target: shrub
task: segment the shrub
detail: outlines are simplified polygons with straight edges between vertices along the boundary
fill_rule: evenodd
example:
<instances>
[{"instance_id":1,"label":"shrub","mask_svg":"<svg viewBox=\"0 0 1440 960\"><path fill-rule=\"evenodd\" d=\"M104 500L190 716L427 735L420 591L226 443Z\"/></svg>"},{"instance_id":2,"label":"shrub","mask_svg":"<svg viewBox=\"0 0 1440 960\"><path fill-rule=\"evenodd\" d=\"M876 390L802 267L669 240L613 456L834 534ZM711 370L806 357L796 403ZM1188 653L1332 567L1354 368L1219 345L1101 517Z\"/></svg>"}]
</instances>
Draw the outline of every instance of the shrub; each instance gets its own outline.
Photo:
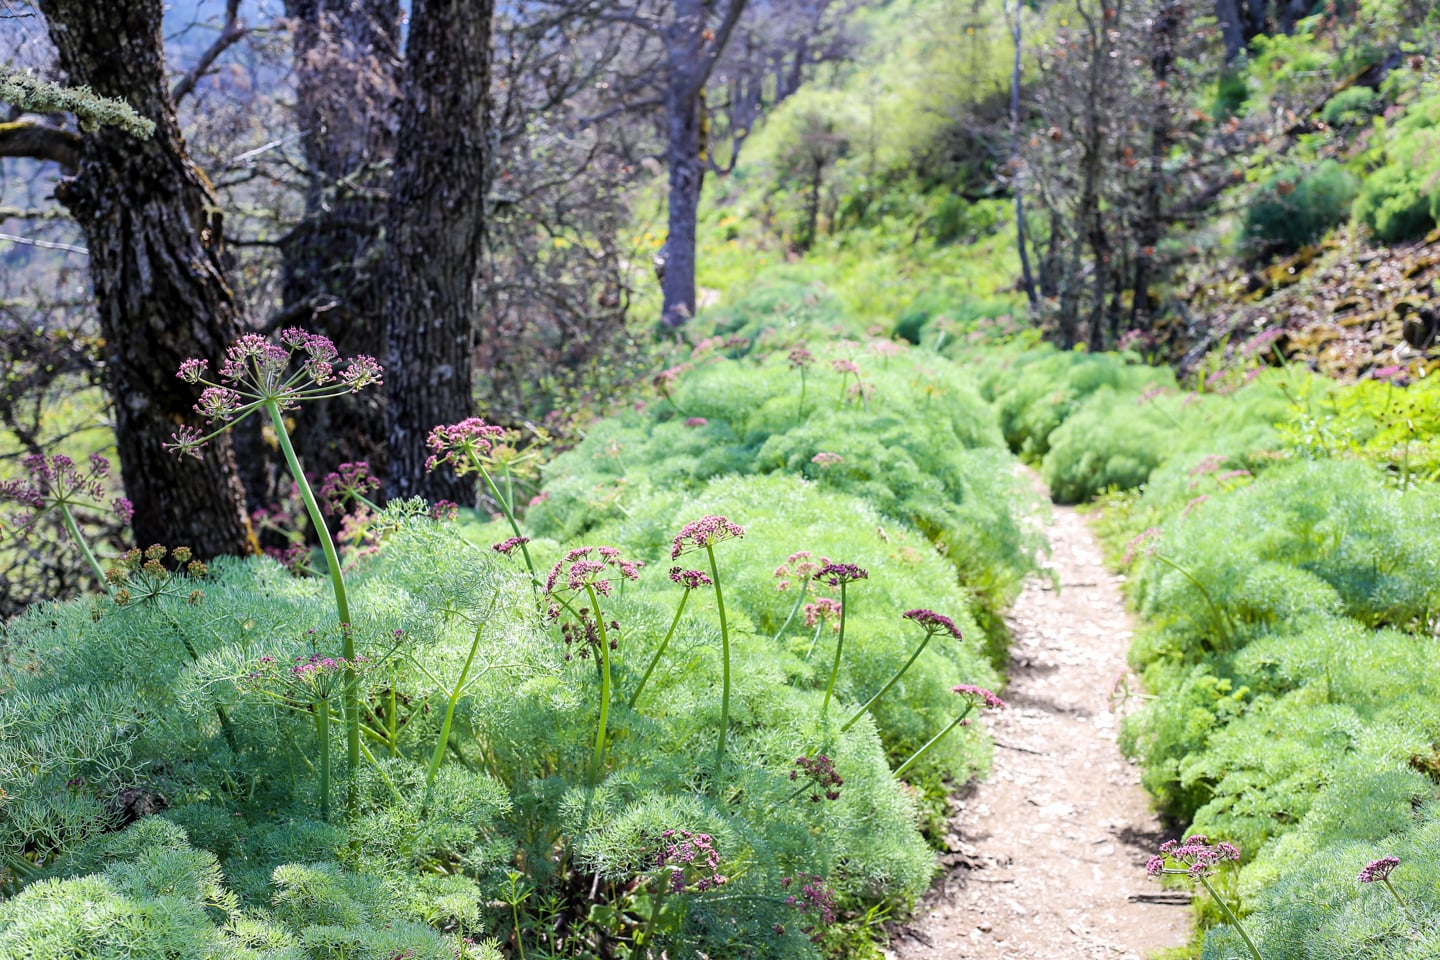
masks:
<instances>
[{"instance_id":1,"label":"shrub","mask_svg":"<svg viewBox=\"0 0 1440 960\"><path fill-rule=\"evenodd\" d=\"M1276 172L1254 194L1246 210L1244 232L1247 242L1265 251L1288 252L1317 241L1330 229L1346 221L1360 185L1358 179L1334 161L1326 160L1309 169L1287 166Z\"/></svg>"}]
</instances>

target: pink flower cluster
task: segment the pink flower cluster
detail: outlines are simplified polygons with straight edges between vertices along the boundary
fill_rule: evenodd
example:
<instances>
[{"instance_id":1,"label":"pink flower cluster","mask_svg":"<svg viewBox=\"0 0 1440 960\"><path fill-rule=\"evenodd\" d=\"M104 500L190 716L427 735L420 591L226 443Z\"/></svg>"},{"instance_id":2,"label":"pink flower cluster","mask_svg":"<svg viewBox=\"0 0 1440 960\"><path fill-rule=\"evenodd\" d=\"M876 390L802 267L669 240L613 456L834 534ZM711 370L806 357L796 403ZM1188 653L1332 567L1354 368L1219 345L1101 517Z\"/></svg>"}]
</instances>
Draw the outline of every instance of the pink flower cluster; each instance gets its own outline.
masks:
<instances>
[{"instance_id":1,"label":"pink flower cluster","mask_svg":"<svg viewBox=\"0 0 1440 960\"><path fill-rule=\"evenodd\" d=\"M721 858L711 835L683 830L665 830L661 835L664 844L656 854L656 867L669 871L670 893L699 892L716 889L728 882L728 878L719 872Z\"/></svg>"},{"instance_id":2,"label":"pink flower cluster","mask_svg":"<svg viewBox=\"0 0 1440 960\"><path fill-rule=\"evenodd\" d=\"M492 545L491 549L496 552L508 556L516 549L529 542L529 538L521 536L513 536Z\"/></svg>"},{"instance_id":3,"label":"pink flower cluster","mask_svg":"<svg viewBox=\"0 0 1440 960\"><path fill-rule=\"evenodd\" d=\"M688 590L692 590L706 586L710 586L714 583L709 576L701 571L695 570L686 570L676 565L669 572L669 577L672 581Z\"/></svg>"},{"instance_id":4,"label":"pink flower cluster","mask_svg":"<svg viewBox=\"0 0 1440 960\"><path fill-rule=\"evenodd\" d=\"M1357 878L1360 883L1371 883L1379 881L1387 881L1393 869L1400 864L1399 858L1392 855L1380 858L1369 863L1361 870Z\"/></svg>"},{"instance_id":5,"label":"pink flower cluster","mask_svg":"<svg viewBox=\"0 0 1440 960\"><path fill-rule=\"evenodd\" d=\"M489 452L494 447L494 441L505 438L506 428L488 423L482 418L472 417L451 425L438 425L432 429L427 439L427 447L432 451L426 462L426 471L431 471L444 464L450 464L461 477L477 468L474 461Z\"/></svg>"},{"instance_id":6,"label":"pink flower cluster","mask_svg":"<svg viewBox=\"0 0 1440 960\"><path fill-rule=\"evenodd\" d=\"M573 548L552 568L547 578L545 589L546 595L553 595L562 588L577 593L590 587L603 596L609 596L612 590L612 583L609 576L600 576L614 570L623 579L635 581L639 578L638 570L644 565L642 561L630 561L622 558L618 549L607 546ZM552 608L553 618L558 617L558 608Z\"/></svg>"},{"instance_id":7,"label":"pink flower cluster","mask_svg":"<svg viewBox=\"0 0 1440 960\"><path fill-rule=\"evenodd\" d=\"M783 877L781 883L788 891L798 883L798 892L792 893L785 898L785 903L795 909L806 918L807 924L800 929L809 935L812 941L817 943L822 939L824 930L836 922L836 906L835 895L823 878L817 875L800 874L794 877Z\"/></svg>"},{"instance_id":8,"label":"pink flower cluster","mask_svg":"<svg viewBox=\"0 0 1440 960\"><path fill-rule=\"evenodd\" d=\"M48 456L33 454L22 458L21 464L29 474L29 480L13 479L0 482L0 502L11 501L28 511L11 517L14 526L22 530L31 526L41 513L58 504L101 509L105 498L105 482L111 476L109 459L94 453L88 458L89 468L85 473L70 457L60 454ZM134 506L130 500L118 496L111 499L109 507L122 523L128 524L134 516Z\"/></svg>"},{"instance_id":9,"label":"pink flower cluster","mask_svg":"<svg viewBox=\"0 0 1440 960\"><path fill-rule=\"evenodd\" d=\"M961 684L953 687L952 692L965 698L973 704L982 706L987 709L1003 709L1007 706L1004 700L987 688L966 684Z\"/></svg>"},{"instance_id":10,"label":"pink flower cluster","mask_svg":"<svg viewBox=\"0 0 1440 960\"><path fill-rule=\"evenodd\" d=\"M819 598L815 602L804 604L803 611L806 628L813 628L823 621L833 624L835 630L839 630L839 621L843 608L839 600L827 598Z\"/></svg>"},{"instance_id":11,"label":"pink flower cluster","mask_svg":"<svg viewBox=\"0 0 1440 960\"><path fill-rule=\"evenodd\" d=\"M814 579L824 582L833 587L861 580L868 579L868 571L854 564L842 563L828 563L815 573Z\"/></svg>"},{"instance_id":12,"label":"pink flower cluster","mask_svg":"<svg viewBox=\"0 0 1440 960\"><path fill-rule=\"evenodd\" d=\"M744 538L745 530L722 516L708 515L686 524L672 542L671 559L674 560L686 553L695 550L707 549L720 542L734 538Z\"/></svg>"},{"instance_id":13,"label":"pink flower cluster","mask_svg":"<svg viewBox=\"0 0 1440 960\"><path fill-rule=\"evenodd\" d=\"M1212 845L1205 835L1193 835L1181 841L1171 840L1161 844L1158 854L1147 861L1146 872L1151 876L1166 874L1186 874L1195 880L1210 876L1222 862L1240 860L1240 851L1235 845L1223 841ZM1167 865L1172 861L1182 864L1178 869Z\"/></svg>"},{"instance_id":14,"label":"pink flower cluster","mask_svg":"<svg viewBox=\"0 0 1440 960\"><path fill-rule=\"evenodd\" d=\"M804 370L813 364L815 359L812 353L803 346L797 346L790 351L787 359L789 364L792 369Z\"/></svg>"},{"instance_id":15,"label":"pink flower cluster","mask_svg":"<svg viewBox=\"0 0 1440 960\"><path fill-rule=\"evenodd\" d=\"M337 471L327 474L319 491L327 513L336 514L344 512L350 502L357 502L380 487L380 481L370 473L370 466L366 461L340 463Z\"/></svg>"},{"instance_id":16,"label":"pink flower cluster","mask_svg":"<svg viewBox=\"0 0 1440 960\"><path fill-rule=\"evenodd\" d=\"M844 785L844 780L837 773L830 758L824 754L819 754L814 757L802 756L795 760L795 766L799 769L790 771L789 778L792 782L797 780L802 776L811 783L813 788L810 798L812 802L820 802L822 792L825 799L832 801L839 800L839 787Z\"/></svg>"},{"instance_id":17,"label":"pink flower cluster","mask_svg":"<svg viewBox=\"0 0 1440 960\"><path fill-rule=\"evenodd\" d=\"M823 470L844 462L843 456L837 453L821 451L811 458L811 462L815 463Z\"/></svg>"}]
</instances>

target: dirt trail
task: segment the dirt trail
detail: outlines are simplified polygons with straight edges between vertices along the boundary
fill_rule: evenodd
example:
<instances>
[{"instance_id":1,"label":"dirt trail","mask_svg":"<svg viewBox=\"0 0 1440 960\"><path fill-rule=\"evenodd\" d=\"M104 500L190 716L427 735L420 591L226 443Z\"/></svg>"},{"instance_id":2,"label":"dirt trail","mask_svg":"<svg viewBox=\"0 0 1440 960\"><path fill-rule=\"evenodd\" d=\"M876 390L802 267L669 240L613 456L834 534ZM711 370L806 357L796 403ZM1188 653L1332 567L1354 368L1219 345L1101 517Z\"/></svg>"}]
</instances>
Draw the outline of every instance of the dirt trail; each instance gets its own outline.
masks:
<instances>
[{"instance_id":1,"label":"dirt trail","mask_svg":"<svg viewBox=\"0 0 1440 960\"><path fill-rule=\"evenodd\" d=\"M1191 924L1185 896L1165 893L1145 876L1143 866L1163 837L1139 783L1139 771L1122 757L1116 744L1117 718L1109 711L1109 694L1123 671L1132 627L1115 579L1102 565L1101 551L1082 518L1071 508L1056 507L1049 534L1053 550L1049 563L1059 576L1060 592L1047 580L1032 579L1008 618L1013 632L1008 710L986 716L997 745L992 776L957 797L944 876L917 912L916 920L893 938L889 953L897 960L972 958L988 960L1061 960L1099 957L1140 960L1160 948L1184 944Z\"/></svg>"}]
</instances>

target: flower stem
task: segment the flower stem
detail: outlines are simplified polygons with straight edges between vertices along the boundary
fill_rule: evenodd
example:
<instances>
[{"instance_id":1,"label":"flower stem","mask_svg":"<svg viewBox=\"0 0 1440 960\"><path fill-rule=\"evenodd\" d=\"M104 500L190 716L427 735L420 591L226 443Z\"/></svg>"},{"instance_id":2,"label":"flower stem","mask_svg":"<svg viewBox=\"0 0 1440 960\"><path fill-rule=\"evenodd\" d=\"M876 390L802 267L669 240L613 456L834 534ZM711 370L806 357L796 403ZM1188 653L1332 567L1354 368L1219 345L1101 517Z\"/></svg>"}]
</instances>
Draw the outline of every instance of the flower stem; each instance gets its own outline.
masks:
<instances>
[{"instance_id":1,"label":"flower stem","mask_svg":"<svg viewBox=\"0 0 1440 960\"><path fill-rule=\"evenodd\" d=\"M1262 956L1241 923L1238 917L1227 903L1209 882L1208 878L1201 874L1199 880L1221 909L1230 925L1233 926L1244 942L1254 960L1263 960Z\"/></svg>"},{"instance_id":2,"label":"flower stem","mask_svg":"<svg viewBox=\"0 0 1440 960\"><path fill-rule=\"evenodd\" d=\"M840 582L841 600L839 630L832 669L829 679L822 708L822 715L828 711L828 705L831 699L838 675L843 649L847 613L846 590L847 583L843 578Z\"/></svg>"},{"instance_id":3,"label":"flower stem","mask_svg":"<svg viewBox=\"0 0 1440 960\"><path fill-rule=\"evenodd\" d=\"M532 581L532 586L538 587L540 582L537 577L537 573L524 538L521 533L512 505L513 493L511 498L503 496L487 469L475 454L470 453L471 459L486 483L487 487L501 509L508 522L514 536L520 540L520 548ZM509 479L507 472L507 487Z\"/></svg>"},{"instance_id":4,"label":"flower stem","mask_svg":"<svg viewBox=\"0 0 1440 960\"><path fill-rule=\"evenodd\" d=\"M802 587L797 598L785 620L772 639L772 642L778 642L794 619L801 607L808 591L809 580L807 579L802 582Z\"/></svg>"},{"instance_id":5,"label":"flower stem","mask_svg":"<svg viewBox=\"0 0 1440 960\"><path fill-rule=\"evenodd\" d=\"M593 587L587 583L585 587L596 619L599 637L599 654L601 669L601 698L595 745L591 763L590 777L592 784L598 780L603 765L606 742L606 733L611 695L611 669L609 645L604 617Z\"/></svg>"},{"instance_id":6,"label":"flower stem","mask_svg":"<svg viewBox=\"0 0 1440 960\"><path fill-rule=\"evenodd\" d=\"M630 709L634 708L652 673L668 646L677 627L686 605L691 591L687 589L683 592L681 602L676 612L669 629L653 657L639 684L627 704Z\"/></svg>"},{"instance_id":7,"label":"flower stem","mask_svg":"<svg viewBox=\"0 0 1440 960\"><path fill-rule=\"evenodd\" d=\"M288 468L305 504L312 525L320 542L327 564L343 638L342 655L346 661L344 676L343 703L347 744L347 759L349 775L346 792L347 811L353 813L358 803L358 775L360 760L358 690L358 678L354 667L355 653L353 629L345 584L338 555L321 510L297 457L284 422L282 412L276 400L266 400L264 405L269 415Z\"/></svg>"},{"instance_id":8,"label":"flower stem","mask_svg":"<svg viewBox=\"0 0 1440 960\"><path fill-rule=\"evenodd\" d=\"M722 699L720 729L716 750L715 767L718 773L723 762L728 728L730 699L731 672L730 667L730 647L727 621L720 579L712 545L707 544L706 549L716 598L721 631L722 647Z\"/></svg>"},{"instance_id":9,"label":"flower stem","mask_svg":"<svg viewBox=\"0 0 1440 960\"><path fill-rule=\"evenodd\" d=\"M920 644L909 659L887 682L877 693L873 696L840 728L842 733L849 729L906 673L929 643L933 633L927 632Z\"/></svg>"},{"instance_id":10,"label":"flower stem","mask_svg":"<svg viewBox=\"0 0 1440 960\"><path fill-rule=\"evenodd\" d=\"M973 710L973 704L967 704L965 711L914 753L900 767L896 769L892 775L895 779L899 779L907 771L926 753L952 730L961 724Z\"/></svg>"},{"instance_id":11,"label":"flower stem","mask_svg":"<svg viewBox=\"0 0 1440 960\"><path fill-rule=\"evenodd\" d=\"M804 419L807 380L806 372L803 366L799 369L802 382L798 406L798 419Z\"/></svg>"},{"instance_id":12,"label":"flower stem","mask_svg":"<svg viewBox=\"0 0 1440 960\"><path fill-rule=\"evenodd\" d=\"M433 786L449 740L456 708L475 658L484 623L476 628L470 650L463 668L447 700L446 710L439 735L425 776L425 796L422 805L422 818L433 795Z\"/></svg>"},{"instance_id":13,"label":"flower stem","mask_svg":"<svg viewBox=\"0 0 1440 960\"><path fill-rule=\"evenodd\" d=\"M114 589L107 580L105 574L93 552L79 529L78 525L66 502L59 500L58 505L65 528L81 552L92 572L97 579L102 589L113 595Z\"/></svg>"},{"instance_id":14,"label":"flower stem","mask_svg":"<svg viewBox=\"0 0 1440 960\"><path fill-rule=\"evenodd\" d=\"M320 766L319 775L319 786L321 819L328 822L330 810L329 804L331 772L331 764L329 738L329 698L322 698L314 706L316 714L316 732L318 745Z\"/></svg>"},{"instance_id":15,"label":"flower stem","mask_svg":"<svg viewBox=\"0 0 1440 960\"><path fill-rule=\"evenodd\" d=\"M1396 890L1387 877L1382 877L1381 879L1387 889L1408 916L1408 906L1406 902Z\"/></svg>"}]
</instances>

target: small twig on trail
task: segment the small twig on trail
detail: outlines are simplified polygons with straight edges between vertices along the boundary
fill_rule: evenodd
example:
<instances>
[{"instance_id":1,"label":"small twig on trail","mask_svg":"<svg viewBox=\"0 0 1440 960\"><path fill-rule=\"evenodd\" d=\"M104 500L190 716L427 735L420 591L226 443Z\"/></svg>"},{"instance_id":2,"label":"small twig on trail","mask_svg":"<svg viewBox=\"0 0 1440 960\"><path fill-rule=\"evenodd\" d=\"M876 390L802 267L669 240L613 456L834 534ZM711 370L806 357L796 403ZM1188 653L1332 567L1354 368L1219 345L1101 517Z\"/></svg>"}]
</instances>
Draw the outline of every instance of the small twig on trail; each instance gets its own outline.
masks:
<instances>
[{"instance_id":1,"label":"small twig on trail","mask_svg":"<svg viewBox=\"0 0 1440 960\"><path fill-rule=\"evenodd\" d=\"M1038 756L1047 757L1052 755L1049 753L1028 748L1005 743L998 740L994 739L995 746L1015 751Z\"/></svg>"}]
</instances>

